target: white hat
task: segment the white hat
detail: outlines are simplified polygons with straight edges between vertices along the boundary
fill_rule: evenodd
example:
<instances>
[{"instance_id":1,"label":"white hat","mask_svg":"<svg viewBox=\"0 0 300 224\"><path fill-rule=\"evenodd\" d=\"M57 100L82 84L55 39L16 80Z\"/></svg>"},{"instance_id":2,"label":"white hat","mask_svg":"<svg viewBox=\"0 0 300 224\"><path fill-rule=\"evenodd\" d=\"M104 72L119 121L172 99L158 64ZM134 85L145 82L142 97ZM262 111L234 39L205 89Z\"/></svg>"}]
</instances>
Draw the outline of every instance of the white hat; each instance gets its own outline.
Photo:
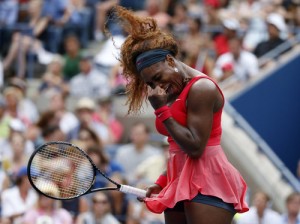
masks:
<instances>
[{"instance_id":1,"label":"white hat","mask_svg":"<svg viewBox=\"0 0 300 224\"><path fill-rule=\"evenodd\" d=\"M22 121L18 119L12 119L9 123L9 127L13 130L19 132L24 132L26 128Z\"/></svg>"},{"instance_id":2,"label":"white hat","mask_svg":"<svg viewBox=\"0 0 300 224\"><path fill-rule=\"evenodd\" d=\"M78 102L76 106L76 110L82 109L86 109L93 110L95 109L95 103L92 99L85 97L83 98L81 98Z\"/></svg>"},{"instance_id":3,"label":"white hat","mask_svg":"<svg viewBox=\"0 0 300 224\"><path fill-rule=\"evenodd\" d=\"M283 16L277 13L270 13L267 17L266 21L268 24L272 24L273 25L281 32L287 31L286 30L286 24L284 20Z\"/></svg>"},{"instance_id":4,"label":"white hat","mask_svg":"<svg viewBox=\"0 0 300 224\"><path fill-rule=\"evenodd\" d=\"M235 30L239 29L240 26L239 21L233 18L227 18L229 19L225 19L223 22L224 27L226 27L226 28L231 30Z\"/></svg>"}]
</instances>

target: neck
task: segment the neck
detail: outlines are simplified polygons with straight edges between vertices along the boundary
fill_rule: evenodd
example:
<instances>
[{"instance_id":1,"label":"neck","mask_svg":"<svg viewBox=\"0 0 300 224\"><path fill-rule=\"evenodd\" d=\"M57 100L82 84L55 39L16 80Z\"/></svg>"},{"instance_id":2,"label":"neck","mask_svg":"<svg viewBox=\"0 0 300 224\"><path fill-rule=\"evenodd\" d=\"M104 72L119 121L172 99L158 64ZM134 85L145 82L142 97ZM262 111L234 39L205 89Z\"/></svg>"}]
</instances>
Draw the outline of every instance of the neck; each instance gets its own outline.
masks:
<instances>
[{"instance_id":1,"label":"neck","mask_svg":"<svg viewBox=\"0 0 300 224\"><path fill-rule=\"evenodd\" d=\"M137 150L138 151L142 151L145 145L146 144L136 144L135 147Z\"/></svg>"},{"instance_id":2,"label":"neck","mask_svg":"<svg viewBox=\"0 0 300 224\"><path fill-rule=\"evenodd\" d=\"M94 215L96 219L101 218L105 215L104 214L103 212L94 211Z\"/></svg>"},{"instance_id":3,"label":"neck","mask_svg":"<svg viewBox=\"0 0 300 224\"><path fill-rule=\"evenodd\" d=\"M50 214L54 211L53 210L52 206L46 206L41 208L45 213Z\"/></svg>"},{"instance_id":4,"label":"neck","mask_svg":"<svg viewBox=\"0 0 300 224\"><path fill-rule=\"evenodd\" d=\"M22 186L20 186L19 189L21 198L25 201L25 200L27 197L28 193L28 189Z\"/></svg>"},{"instance_id":5,"label":"neck","mask_svg":"<svg viewBox=\"0 0 300 224\"><path fill-rule=\"evenodd\" d=\"M295 221L297 218L298 214L290 213L288 215L288 220L291 221Z\"/></svg>"},{"instance_id":6,"label":"neck","mask_svg":"<svg viewBox=\"0 0 300 224\"><path fill-rule=\"evenodd\" d=\"M16 163L22 162L22 159L23 157L17 154L15 156L14 154L13 161Z\"/></svg>"},{"instance_id":7,"label":"neck","mask_svg":"<svg viewBox=\"0 0 300 224\"><path fill-rule=\"evenodd\" d=\"M76 51L70 51L69 53L69 57L74 58L78 55L78 52Z\"/></svg>"},{"instance_id":8,"label":"neck","mask_svg":"<svg viewBox=\"0 0 300 224\"><path fill-rule=\"evenodd\" d=\"M258 217L261 218L262 218L264 214L264 210L257 210Z\"/></svg>"}]
</instances>

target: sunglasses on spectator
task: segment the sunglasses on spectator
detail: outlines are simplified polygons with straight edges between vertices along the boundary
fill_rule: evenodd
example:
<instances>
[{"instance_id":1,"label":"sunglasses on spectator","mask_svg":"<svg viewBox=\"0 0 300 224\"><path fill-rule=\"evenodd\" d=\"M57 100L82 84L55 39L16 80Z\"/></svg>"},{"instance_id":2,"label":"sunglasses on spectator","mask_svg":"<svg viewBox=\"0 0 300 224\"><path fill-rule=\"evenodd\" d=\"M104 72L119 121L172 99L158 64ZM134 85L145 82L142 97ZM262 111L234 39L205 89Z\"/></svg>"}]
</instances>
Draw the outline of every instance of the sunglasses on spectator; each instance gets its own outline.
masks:
<instances>
[{"instance_id":1,"label":"sunglasses on spectator","mask_svg":"<svg viewBox=\"0 0 300 224\"><path fill-rule=\"evenodd\" d=\"M100 200L94 199L93 198L93 203L96 204L100 204L98 203L102 204L106 204L109 202L106 200L102 200L98 199Z\"/></svg>"}]
</instances>

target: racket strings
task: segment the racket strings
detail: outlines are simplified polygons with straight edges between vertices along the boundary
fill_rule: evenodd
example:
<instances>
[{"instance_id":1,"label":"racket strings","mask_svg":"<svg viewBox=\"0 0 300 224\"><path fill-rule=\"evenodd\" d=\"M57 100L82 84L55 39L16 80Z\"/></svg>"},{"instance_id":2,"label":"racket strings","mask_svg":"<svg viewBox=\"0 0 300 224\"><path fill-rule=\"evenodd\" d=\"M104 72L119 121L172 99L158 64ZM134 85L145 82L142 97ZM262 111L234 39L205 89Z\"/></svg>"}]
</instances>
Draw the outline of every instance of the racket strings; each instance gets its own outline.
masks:
<instances>
[{"instance_id":1,"label":"racket strings","mask_svg":"<svg viewBox=\"0 0 300 224\"><path fill-rule=\"evenodd\" d=\"M57 145L48 145L38 151L32 162L31 169L32 176L32 180L35 186L42 192L47 195L51 194L52 197L65 199L69 198L73 198L87 192L93 183L94 177L94 169L88 158L78 149L69 145L55 144Z\"/></svg>"}]
</instances>

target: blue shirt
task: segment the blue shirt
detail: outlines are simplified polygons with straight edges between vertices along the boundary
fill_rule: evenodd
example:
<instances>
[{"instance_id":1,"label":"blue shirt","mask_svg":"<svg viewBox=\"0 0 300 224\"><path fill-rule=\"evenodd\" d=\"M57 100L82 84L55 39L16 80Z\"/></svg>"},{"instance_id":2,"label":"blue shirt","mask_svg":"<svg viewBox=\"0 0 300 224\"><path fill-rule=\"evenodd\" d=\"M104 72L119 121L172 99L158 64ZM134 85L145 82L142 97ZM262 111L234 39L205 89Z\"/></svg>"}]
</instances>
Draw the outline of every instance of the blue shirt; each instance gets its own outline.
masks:
<instances>
[{"instance_id":1,"label":"blue shirt","mask_svg":"<svg viewBox=\"0 0 300 224\"><path fill-rule=\"evenodd\" d=\"M0 24L7 25L11 25L15 24L16 20L17 20L18 10L18 4L16 0L0 0Z\"/></svg>"},{"instance_id":2,"label":"blue shirt","mask_svg":"<svg viewBox=\"0 0 300 224\"><path fill-rule=\"evenodd\" d=\"M108 164L107 168L108 169L104 171L100 170L109 177L115 172L122 173L124 172L122 166L117 163L113 161L112 161ZM100 173L96 173L96 176L95 181L93 187L94 188L99 188L106 187L108 183L108 179L107 181Z\"/></svg>"},{"instance_id":3,"label":"blue shirt","mask_svg":"<svg viewBox=\"0 0 300 224\"><path fill-rule=\"evenodd\" d=\"M63 16L68 4L69 4L69 0L44 0L42 10L42 16L45 16L50 18L54 21L56 21L60 20Z\"/></svg>"}]
</instances>

